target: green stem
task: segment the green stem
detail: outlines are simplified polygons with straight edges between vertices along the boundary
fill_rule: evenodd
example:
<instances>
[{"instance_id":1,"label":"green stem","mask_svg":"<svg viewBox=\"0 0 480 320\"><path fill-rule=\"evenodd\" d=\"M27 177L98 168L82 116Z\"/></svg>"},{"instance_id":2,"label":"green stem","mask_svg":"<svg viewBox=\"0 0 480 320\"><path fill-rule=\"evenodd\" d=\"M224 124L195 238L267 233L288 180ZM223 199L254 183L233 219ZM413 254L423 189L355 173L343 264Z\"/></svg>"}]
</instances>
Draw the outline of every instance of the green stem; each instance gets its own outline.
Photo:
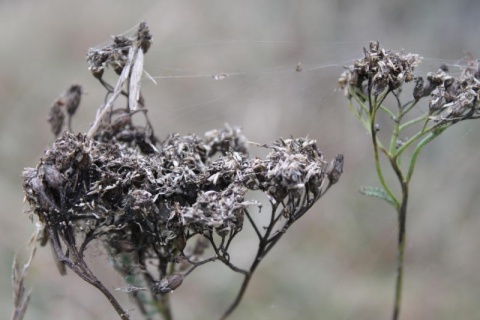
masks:
<instances>
[{"instance_id":1,"label":"green stem","mask_svg":"<svg viewBox=\"0 0 480 320\"><path fill-rule=\"evenodd\" d=\"M164 294L159 297L159 299L152 301L156 309L162 315L162 319L167 320L172 320L173 316L171 311L169 298L169 294Z\"/></svg>"},{"instance_id":2,"label":"green stem","mask_svg":"<svg viewBox=\"0 0 480 320\"><path fill-rule=\"evenodd\" d=\"M391 119L396 119L394 113L387 108L382 105L384 104L380 104L379 107L381 110L388 114Z\"/></svg>"},{"instance_id":3,"label":"green stem","mask_svg":"<svg viewBox=\"0 0 480 320\"><path fill-rule=\"evenodd\" d=\"M350 95L353 97L360 107L360 109L356 110L353 106L352 100L350 99L349 98L348 104L348 108L353 115L362 123L365 128L365 129L370 130L370 126L369 126L367 121L363 116L364 114L368 114L368 110L367 108L356 92L351 87L350 90Z\"/></svg>"},{"instance_id":4,"label":"green stem","mask_svg":"<svg viewBox=\"0 0 480 320\"><path fill-rule=\"evenodd\" d=\"M419 122L423 121L428 120L428 113L417 118L411 120L407 122L400 126L400 131L401 131Z\"/></svg>"},{"instance_id":5,"label":"green stem","mask_svg":"<svg viewBox=\"0 0 480 320\"><path fill-rule=\"evenodd\" d=\"M402 115L406 114L417 104L418 100L414 100L414 101L409 102L405 104L402 108L403 112L402 110Z\"/></svg>"},{"instance_id":6,"label":"green stem","mask_svg":"<svg viewBox=\"0 0 480 320\"><path fill-rule=\"evenodd\" d=\"M359 111L355 110L351 101L350 99L348 106L350 111L362 124L367 130L370 130L369 126L366 120L364 118L363 119L362 112L357 112Z\"/></svg>"},{"instance_id":7,"label":"green stem","mask_svg":"<svg viewBox=\"0 0 480 320\"><path fill-rule=\"evenodd\" d=\"M360 115L362 111L368 114L368 109L364 103L366 98L364 97L360 98L357 93L351 86L349 91L352 96L359 105L360 107L360 112L355 112ZM363 102L362 100L363 98Z\"/></svg>"},{"instance_id":8,"label":"green stem","mask_svg":"<svg viewBox=\"0 0 480 320\"><path fill-rule=\"evenodd\" d=\"M401 147L397 149L394 155L396 155L394 156L400 155L412 144L418 139L424 135L435 130L435 128L433 127L425 128L425 125L424 127L421 131L417 133L412 137L405 142Z\"/></svg>"},{"instance_id":9,"label":"green stem","mask_svg":"<svg viewBox=\"0 0 480 320\"><path fill-rule=\"evenodd\" d=\"M374 146L374 150L375 166L379 180L383 188L391 198L394 203L395 208L399 208L399 202L395 195L393 193L388 186L385 181L382 170L379 157L378 146L375 142L376 138L373 139Z\"/></svg>"},{"instance_id":10,"label":"green stem","mask_svg":"<svg viewBox=\"0 0 480 320\"><path fill-rule=\"evenodd\" d=\"M394 120L394 126L391 138L390 140L389 151L390 154L394 154L398 138L399 135L401 131L401 127L400 124L402 116L401 112L399 112L397 116L398 117L393 118Z\"/></svg>"},{"instance_id":11,"label":"green stem","mask_svg":"<svg viewBox=\"0 0 480 320\"><path fill-rule=\"evenodd\" d=\"M406 238L406 229L407 207L409 192L409 184L411 180L419 153L426 145L443 132L448 127L442 127L444 128L437 129L430 133L423 139L419 142L412 155L408 172L405 180L401 174L400 168L396 165L396 161L391 164L397 174L402 186L402 200L401 205L398 211L398 227L397 262L394 308L392 320L399 320L402 295L403 281L403 272Z\"/></svg>"},{"instance_id":12,"label":"green stem","mask_svg":"<svg viewBox=\"0 0 480 320\"><path fill-rule=\"evenodd\" d=\"M375 120L376 112L377 108L373 105L371 109L370 120L370 127L372 139L374 150L374 154L375 166L379 180L383 188L391 198L394 203L395 208L399 208L399 201L395 196L386 183L384 178L379 157L379 145L380 143L377 138L377 133L374 127L375 125ZM390 158L389 154L386 155Z\"/></svg>"},{"instance_id":13,"label":"green stem","mask_svg":"<svg viewBox=\"0 0 480 320\"><path fill-rule=\"evenodd\" d=\"M419 142L414 151L412 155L409 168L406 179L406 180L407 185L410 181L413 174L416 163L417 158L420 152L423 148L427 144L434 139L444 131L447 127L446 127L439 129L432 132Z\"/></svg>"},{"instance_id":14,"label":"green stem","mask_svg":"<svg viewBox=\"0 0 480 320\"><path fill-rule=\"evenodd\" d=\"M397 261L396 278L395 293L393 314L392 319L394 320L398 320L400 313L402 296L403 280L404 261L406 238L406 220L407 216L408 190L408 183L402 183L402 200L401 205L398 211L398 232L397 255Z\"/></svg>"}]
</instances>

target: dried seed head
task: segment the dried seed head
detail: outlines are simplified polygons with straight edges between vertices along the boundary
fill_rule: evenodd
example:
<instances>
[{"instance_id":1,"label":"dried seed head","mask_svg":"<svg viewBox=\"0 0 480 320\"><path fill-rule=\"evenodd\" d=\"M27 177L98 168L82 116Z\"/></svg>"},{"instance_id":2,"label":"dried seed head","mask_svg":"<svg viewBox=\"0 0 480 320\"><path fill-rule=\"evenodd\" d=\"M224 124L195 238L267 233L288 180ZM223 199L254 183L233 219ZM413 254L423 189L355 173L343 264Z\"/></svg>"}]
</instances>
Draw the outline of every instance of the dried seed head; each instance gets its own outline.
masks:
<instances>
[{"instance_id":1,"label":"dried seed head","mask_svg":"<svg viewBox=\"0 0 480 320\"><path fill-rule=\"evenodd\" d=\"M266 169L266 172L257 172L257 179L264 181L261 185L261 189L265 190L278 202L282 201L290 192L297 194L301 194L304 190L315 194L319 194L318 190L321 186L325 177L325 171L327 164L324 160L323 156L318 149L314 140L304 139L289 139L285 140L280 140L275 144L269 147L273 149L262 166Z\"/></svg>"},{"instance_id":2,"label":"dried seed head","mask_svg":"<svg viewBox=\"0 0 480 320\"><path fill-rule=\"evenodd\" d=\"M335 156L335 158L331 161L327 170L327 175L331 184L334 184L338 182L342 173L343 173L344 156L341 154L339 154Z\"/></svg>"},{"instance_id":3,"label":"dried seed head","mask_svg":"<svg viewBox=\"0 0 480 320\"><path fill-rule=\"evenodd\" d=\"M124 54L127 54L128 52L129 47L131 47L133 43L131 39L125 36L113 36L113 41L112 48L122 51L123 51Z\"/></svg>"},{"instance_id":4,"label":"dried seed head","mask_svg":"<svg viewBox=\"0 0 480 320\"><path fill-rule=\"evenodd\" d=\"M150 33L149 29L146 23L147 22L140 22L137 34L137 39L140 43L139 47L142 48L143 52L146 53L150 47L152 43L152 37Z\"/></svg>"},{"instance_id":5,"label":"dried seed head","mask_svg":"<svg viewBox=\"0 0 480 320\"><path fill-rule=\"evenodd\" d=\"M60 133L62 130L64 123L65 115L63 111L64 101L60 99L57 99L53 104L49 112L48 121L50 123L52 132L57 137Z\"/></svg>"},{"instance_id":6,"label":"dried seed head","mask_svg":"<svg viewBox=\"0 0 480 320\"><path fill-rule=\"evenodd\" d=\"M152 287L154 294L166 294L171 292L177 288L183 283L184 275L180 274L175 274L168 276L153 284L153 287Z\"/></svg>"},{"instance_id":7,"label":"dried seed head","mask_svg":"<svg viewBox=\"0 0 480 320\"><path fill-rule=\"evenodd\" d=\"M400 88L404 82L409 82L414 79L413 72L414 68L418 65L421 59L419 55L404 52L396 53L381 48L377 41L370 42L369 50L364 49L364 58L359 60L354 61L353 65L346 67L347 70L343 73L338 81L340 88L344 89L348 97L348 85L361 92L364 92L364 82L368 80L371 81L373 94L378 96L386 90L395 90Z\"/></svg>"},{"instance_id":8,"label":"dried seed head","mask_svg":"<svg viewBox=\"0 0 480 320\"><path fill-rule=\"evenodd\" d=\"M74 115L80 103L81 99L82 91L82 87L79 85L72 85L66 92L64 102L65 100L65 104L67 112L70 116Z\"/></svg>"},{"instance_id":9,"label":"dried seed head","mask_svg":"<svg viewBox=\"0 0 480 320\"><path fill-rule=\"evenodd\" d=\"M102 78L104 71L104 69L106 65L109 58L109 53L98 50L93 49L89 49L86 59L89 66L88 68L92 73L95 78L100 79Z\"/></svg>"},{"instance_id":10,"label":"dried seed head","mask_svg":"<svg viewBox=\"0 0 480 320\"><path fill-rule=\"evenodd\" d=\"M377 41L370 41L369 44L370 52L372 53L376 53L378 52L380 47L379 46L379 42Z\"/></svg>"},{"instance_id":11,"label":"dried seed head","mask_svg":"<svg viewBox=\"0 0 480 320\"><path fill-rule=\"evenodd\" d=\"M218 234L222 235L233 230L240 231L243 226L243 210L250 205L258 203L251 201L245 201L244 196L247 190L241 186L232 184L226 190L219 192L213 190L202 192L197 196L197 201L190 207L184 207L180 210L180 214L183 220L185 225L199 232L203 230L215 229Z\"/></svg>"},{"instance_id":12,"label":"dried seed head","mask_svg":"<svg viewBox=\"0 0 480 320\"><path fill-rule=\"evenodd\" d=\"M467 55L467 65L462 71L460 77L453 77L448 74L448 68L442 67L435 73L429 73L427 78L429 81L429 87L432 88L429 104L429 109L430 119L437 122L449 122L453 123L467 119L478 118L480 113L480 74L478 70L480 63L470 55Z\"/></svg>"},{"instance_id":13,"label":"dried seed head","mask_svg":"<svg viewBox=\"0 0 480 320\"><path fill-rule=\"evenodd\" d=\"M212 130L205 133L206 143L209 147L208 157L209 157L217 153L217 152L225 156L227 152L232 151L239 152L244 154L248 154L247 140L243 134L241 133L241 129L237 127L231 127L227 124L225 124L225 128L220 130Z\"/></svg>"},{"instance_id":14,"label":"dried seed head","mask_svg":"<svg viewBox=\"0 0 480 320\"><path fill-rule=\"evenodd\" d=\"M413 95L414 99L418 101L419 100L424 96L424 81L422 77L417 77L415 81L415 87L414 85Z\"/></svg>"}]
</instances>

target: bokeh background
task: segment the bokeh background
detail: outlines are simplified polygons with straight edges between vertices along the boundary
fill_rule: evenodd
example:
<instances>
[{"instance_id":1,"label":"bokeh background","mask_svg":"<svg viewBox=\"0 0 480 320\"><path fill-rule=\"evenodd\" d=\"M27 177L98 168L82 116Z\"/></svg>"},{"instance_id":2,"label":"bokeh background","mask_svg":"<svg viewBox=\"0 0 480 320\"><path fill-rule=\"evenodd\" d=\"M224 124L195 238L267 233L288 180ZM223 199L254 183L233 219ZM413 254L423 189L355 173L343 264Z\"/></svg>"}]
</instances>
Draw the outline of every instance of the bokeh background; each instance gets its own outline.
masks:
<instances>
[{"instance_id":1,"label":"bokeh background","mask_svg":"<svg viewBox=\"0 0 480 320\"><path fill-rule=\"evenodd\" d=\"M53 139L46 119L49 107L55 98L74 82L82 84L87 92L74 119L74 130L86 131L104 97L103 90L86 68L85 55L89 47L105 44L111 35L126 32L143 19L147 20L155 41L146 57L145 68L158 84L147 79L143 82L144 94L157 134L161 137L173 132L202 134L213 128L221 128L225 122L242 127L250 140L262 143L273 141L279 137L306 136L314 138L329 159L337 153L345 153L345 172L341 180L310 212L294 225L258 269L242 303L230 319L389 319L392 310L396 248L396 215L385 203L358 194L360 186L377 184L368 135L348 112L342 93L336 89L336 81L344 65L362 56L362 49L371 40L379 40L383 47L419 53L425 58L419 73L436 70L440 63L461 64L466 51L480 57L479 22L480 2L472 0L414 1L346 0L142 1L7 1L0 2L0 204L0 317L5 319L10 316L12 304L10 280L12 259L15 252L25 255L25 245L34 228L25 212L20 175L24 167L33 166ZM479 319L478 298L480 294L480 197L479 140L480 122L459 123L426 148L418 164L409 205L408 238L402 319ZM33 291L26 319L116 319L116 314L100 293L70 273L64 278L57 273L48 248L40 248L28 276L28 285ZM171 295L176 319L216 319L234 298L240 279L218 262L195 272ZM110 271L100 250L92 248L92 259L105 284L112 289L122 286L122 280ZM239 263L246 263L254 246L246 239L237 245ZM134 308L122 292L114 291L127 308ZM223 81L216 81L210 76L221 73L229 75ZM294 72L298 62L303 64L303 72ZM140 319L133 310L133 319Z\"/></svg>"}]
</instances>

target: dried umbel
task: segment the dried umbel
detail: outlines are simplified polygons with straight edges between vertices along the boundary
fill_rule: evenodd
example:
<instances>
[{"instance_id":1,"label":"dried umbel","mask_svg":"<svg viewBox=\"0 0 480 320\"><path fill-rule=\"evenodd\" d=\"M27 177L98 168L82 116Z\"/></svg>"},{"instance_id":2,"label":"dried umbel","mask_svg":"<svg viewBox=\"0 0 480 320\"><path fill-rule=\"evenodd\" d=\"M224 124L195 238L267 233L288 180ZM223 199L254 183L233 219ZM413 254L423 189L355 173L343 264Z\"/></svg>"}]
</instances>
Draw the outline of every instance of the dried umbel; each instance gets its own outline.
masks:
<instances>
[{"instance_id":1,"label":"dried umbel","mask_svg":"<svg viewBox=\"0 0 480 320\"><path fill-rule=\"evenodd\" d=\"M328 165L312 140L304 139L282 140L268 147L273 151L263 160L250 158L245 154L231 151L211 162L207 156L213 147L195 136L170 135L161 145L160 152L146 155L139 148L113 141L99 142L84 135L65 132L46 153L35 168L27 168L23 174L26 196L31 207L56 243L55 247L60 250L62 241L71 255L75 253L80 260L91 241L100 240L115 257L119 253L132 255L131 265L123 265L121 269L135 270L134 260L139 262L151 281L168 276L167 265L179 262L182 257L193 258L184 252L187 241L195 235L199 235L214 242L213 231L225 239L229 239L242 230L248 208L252 206L260 207L259 203L245 198L248 190L262 190L269 197L275 207L282 203L285 222L283 228L287 227L303 215L337 178L342 168L343 160L337 161L332 171L327 171ZM155 261L160 269L152 273L148 271L146 260ZM154 292L167 293L172 285L155 287ZM57 252L59 259L64 263L67 252ZM328 178L333 172L337 172L334 178Z\"/></svg>"},{"instance_id":2,"label":"dried umbel","mask_svg":"<svg viewBox=\"0 0 480 320\"><path fill-rule=\"evenodd\" d=\"M449 122L454 123L463 120L479 118L480 112L480 83L479 60L474 59L470 55L468 58L468 65L462 71L459 77L453 77L448 74L448 68L441 68L435 73L429 73L427 76L428 84L424 86L422 91L426 93L430 92L429 109L430 119L440 123ZM418 81L422 81L420 77Z\"/></svg>"},{"instance_id":3,"label":"dried umbel","mask_svg":"<svg viewBox=\"0 0 480 320\"><path fill-rule=\"evenodd\" d=\"M366 100L370 94L377 97L381 94L386 95L391 92L399 91L404 83L414 80L415 84L412 94L415 102L427 97L429 104L429 113L430 119L438 123L455 122L468 119L475 119L479 117L480 79L480 62L471 56L467 56L467 65L461 69L461 74L457 77L448 74L448 67L444 64L435 72L429 72L426 77L416 76L412 73L421 61L420 55L402 52L397 53L381 48L378 42L371 42L368 51L364 49L365 58L356 61L343 72L338 81L340 88L344 90L346 96L351 99L353 92L360 100Z\"/></svg>"},{"instance_id":4,"label":"dried umbel","mask_svg":"<svg viewBox=\"0 0 480 320\"><path fill-rule=\"evenodd\" d=\"M223 129L206 132L204 140L196 135L169 134L163 141L157 138L151 125L143 99L139 109L137 98L131 99L131 94L140 95L140 78L133 75L143 71L143 55L149 48L151 40L147 25L141 23L135 36L114 36L113 43L99 50L91 50L88 56L89 68L107 90L107 100L99 109L94 124L88 133L63 132L34 167L24 169L23 180L26 198L45 231L44 243L48 239L61 266L65 266L102 291L124 320L128 315L90 269L84 258L89 247L95 243L103 246L115 268L127 281L126 292L131 292L142 313L146 315L153 311L161 312L168 318L169 307L164 295L180 287L186 277L198 267L218 259L234 271L244 275L244 283L234 303L224 316L229 314L238 304L253 273L259 263L290 226L308 211L338 180L343 170L343 156L339 155L329 164L318 149L315 141L308 139L281 139L270 145L256 145L271 150L265 159L251 157L248 152L247 141L239 128L227 126ZM249 222L259 240L256 257L249 269L240 269L230 259L230 243ZM52 107L50 119L54 133L59 136L62 127L65 107L69 116L75 115L82 90L80 86L71 86L64 98ZM251 191L262 192L271 209L270 222L261 226L256 223L252 210L259 212L263 204L253 199ZM101 79L106 66L111 66L120 76L115 88L107 84ZM132 115L142 112L145 121L141 124L134 123ZM126 106L116 107L116 97L126 95Z\"/></svg>"},{"instance_id":5,"label":"dried umbel","mask_svg":"<svg viewBox=\"0 0 480 320\"><path fill-rule=\"evenodd\" d=\"M79 235L91 241L97 238L106 239L109 246L120 241L127 242L142 255L172 262L180 253L175 246L174 239L189 238L195 234L207 235L214 230L220 235L241 231L246 208L252 205L259 206L256 201L244 199L248 190L262 190L276 203L281 203L288 195L293 214L297 202L304 194L316 200L327 184L336 182L338 177L328 179L327 164L318 150L314 141L305 139L290 139L268 146L272 151L265 160L248 158L246 154L242 154L232 151L212 162L205 155L210 153L211 147L196 136L184 136L172 135L162 142L160 152L148 155L143 154L140 149L118 142L99 142L84 135L65 132L45 154L35 169L27 168L23 174L26 196L34 212L45 225L71 246L75 246ZM336 172L341 173L342 162L338 162ZM86 248L86 243L80 252L81 256Z\"/></svg>"},{"instance_id":6,"label":"dried umbel","mask_svg":"<svg viewBox=\"0 0 480 320\"><path fill-rule=\"evenodd\" d=\"M421 59L419 55L415 54L401 52L397 53L381 48L378 41L370 42L369 50L364 49L364 58L354 61L353 65L346 67L347 70L342 74L338 82L340 87L345 90L346 96L350 95L348 87L352 87L360 93L366 94L365 85L370 85L372 88L372 93L377 96L384 92L387 88L389 91L397 89L405 82L411 82L414 78L413 72L416 66L420 63Z\"/></svg>"}]
</instances>

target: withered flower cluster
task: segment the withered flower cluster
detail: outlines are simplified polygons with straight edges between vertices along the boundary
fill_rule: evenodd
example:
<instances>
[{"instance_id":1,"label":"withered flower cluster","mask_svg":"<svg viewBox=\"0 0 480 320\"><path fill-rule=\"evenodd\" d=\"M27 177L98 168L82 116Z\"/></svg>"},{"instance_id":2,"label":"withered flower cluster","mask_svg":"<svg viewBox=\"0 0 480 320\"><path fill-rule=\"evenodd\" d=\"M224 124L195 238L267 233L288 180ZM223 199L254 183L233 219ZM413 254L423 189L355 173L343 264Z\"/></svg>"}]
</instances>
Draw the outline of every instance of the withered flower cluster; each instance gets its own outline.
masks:
<instances>
[{"instance_id":1,"label":"withered flower cluster","mask_svg":"<svg viewBox=\"0 0 480 320\"><path fill-rule=\"evenodd\" d=\"M102 78L104 71L107 67L112 67L115 72L120 75L128 60L129 51L135 41L137 42L145 54L151 46L152 38L147 25L146 22L141 22L134 37L128 37L123 35L119 36L112 36L112 43L104 47L96 49L92 48L88 50L87 57L88 68L96 78Z\"/></svg>"},{"instance_id":2,"label":"withered flower cluster","mask_svg":"<svg viewBox=\"0 0 480 320\"><path fill-rule=\"evenodd\" d=\"M117 262L117 268L123 275L144 274L154 293L166 293L178 286L179 274L169 274L168 265L175 265L178 271L183 270L185 260L196 268L197 253L185 247L190 238L197 242L209 239L217 254L208 261L219 259L228 263L227 245L242 228L250 206L262 206L256 201L246 199L248 190L261 190L267 195L275 208L281 204L282 209L274 218L278 226L284 219L282 228L287 228L305 213L338 178L342 171L343 157L339 156L328 165L313 140L295 139L281 140L267 148L272 149L266 159L250 158L245 152L244 139L237 129L226 128L211 139L211 131L205 141L194 135L182 136L173 133L158 145L159 152L145 154L139 149L114 139L108 142L92 139L81 133L77 134L66 132L48 150L35 168L26 168L23 175L26 197L34 213L44 225L54 245L59 261L71 268L78 268L91 241L101 240L114 259L121 253L129 253L130 259ZM214 232L222 239L220 244L215 243ZM149 269L149 263L157 266L155 270ZM230 139L233 130L236 139ZM267 226L273 231L274 224ZM171 287L166 281L172 279ZM220 151L220 157L213 159Z\"/></svg>"},{"instance_id":3,"label":"withered flower cluster","mask_svg":"<svg viewBox=\"0 0 480 320\"><path fill-rule=\"evenodd\" d=\"M397 89L405 82L409 82L415 79L413 73L415 67L420 63L421 59L419 55L415 54L401 52L397 53L381 48L378 41L371 41L368 52L364 47L364 58L354 61L353 65L346 67L347 70L342 73L338 82L340 87L345 90L345 95L349 96L349 86L353 87L357 91L365 96L367 95L368 86L370 86L373 94L377 96L384 92L387 88L390 91Z\"/></svg>"},{"instance_id":4,"label":"withered flower cluster","mask_svg":"<svg viewBox=\"0 0 480 320\"><path fill-rule=\"evenodd\" d=\"M480 61L468 55L468 63L466 67L462 68L460 76L454 77L448 74L448 68L445 64L435 73L431 73L427 74L427 85L423 85L423 81L422 77L417 77L414 95L414 99L419 99L423 96L430 95L429 104L429 111L430 119L440 123L448 122L453 123L463 120L479 118L480 112Z\"/></svg>"},{"instance_id":5,"label":"withered flower cluster","mask_svg":"<svg viewBox=\"0 0 480 320\"><path fill-rule=\"evenodd\" d=\"M139 291L149 291L150 297L157 305L168 303L161 297L181 285L185 277L197 267L211 261L220 260L233 270L244 275L247 283L257 265L289 227L303 215L339 178L343 169L343 156L339 155L330 163L326 162L315 141L308 139L294 139L280 140L273 144L260 146L271 150L265 160L249 156L246 139L238 128L227 126L223 129L206 132L204 140L195 135L170 134L164 140L156 139L145 108L132 109L131 101L132 87L139 91L139 79L133 76L136 68L143 67L143 61L138 60L150 45L151 37L146 26L143 22L133 37L114 37L112 44L104 48L90 51L87 58L92 73L107 89L110 99L100 107L94 124L87 134L64 132L46 152L35 168L26 168L23 175L26 198L33 212L45 228L44 242L51 241L60 266L66 266L104 293L122 318L127 319L128 315L91 271L84 258L86 250L94 243L102 243L115 268L127 281L127 292L132 292L141 311L147 315L153 306ZM260 240L256 258L249 271L234 266L228 251L231 241L242 229L247 218ZM261 204L257 201L249 199L249 191L262 191L271 205L270 222L265 226L258 226L249 211L252 206L260 212ZM101 79L106 66L111 66L121 76L114 89ZM126 95L127 106L114 108L115 96ZM142 113L146 121L141 125L136 124L132 116L138 112ZM207 246L212 249L209 257L204 257ZM244 291L244 287L239 294L238 302ZM160 310L169 310L165 304ZM124 82L130 84L125 90ZM57 125L53 133L58 134Z\"/></svg>"},{"instance_id":6,"label":"withered flower cluster","mask_svg":"<svg viewBox=\"0 0 480 320\"><path fill-rule=\"evenodd\" d=\"M343 158L336 158L330 166L316 147L315 141L306 139L294 139L282 140L268 147L272 150L266 159L250 158L244 151L246 146L233 139L229 139L232 128L217 131L222 140L208 138L204 141L195 135L181 136L174 134L167 137L159 146L159 152L147 154L120 141L104 142L89 138L83 133L75 134L66 132L48 149L36 168L27 168L23 174L26 196L34 212L49 230L53 230L54 238L62 238L70 249L84 239L78 255L82 256L89 242L95 239L122 241L129 243L143 261L154 258L166 262L175 262L182 255L187 240L196 234L209 236L214 231L222 237L242 230L246 208L252 205L260 206L259 202L244 199L248 190L262 190L275 204L284 202L287 209L284 213L287 219L296 220L302 206L311 206L336 179L330 178L341 172ZM246 141L235 127L236 137L241 141ZM222 155L216 160L211 160L219 151Z\"/></svg>"},{"instance_id":7,"label":"withered flower cluster","mask_svg":"<svg viewBox=\"0 0 480 320\"><path fill-rule=\"evenodd\" d=\"M429 103L429 115L431 120L441 123L452 122L468 119L479 118L480 62L471 56L467 56L467 65L461 68L461 74L457 77L448 74L448 66L443 64L437 72L429 72L426 77L426 82L422 76L416 76L412 73L421 61L420 55L402 52L397 53L381 48L378 42L372 41L368 51L364 49L365 58L354 61L353 65L347 66L338 81L340 88L344 90L346 96L351 99L351 95L354 91L361 99L367 99L370 93L377 96L400 89L404 82L414 81L413 97L416 102L423 98L427 98Z\"/></svg>"}]
</instances>

